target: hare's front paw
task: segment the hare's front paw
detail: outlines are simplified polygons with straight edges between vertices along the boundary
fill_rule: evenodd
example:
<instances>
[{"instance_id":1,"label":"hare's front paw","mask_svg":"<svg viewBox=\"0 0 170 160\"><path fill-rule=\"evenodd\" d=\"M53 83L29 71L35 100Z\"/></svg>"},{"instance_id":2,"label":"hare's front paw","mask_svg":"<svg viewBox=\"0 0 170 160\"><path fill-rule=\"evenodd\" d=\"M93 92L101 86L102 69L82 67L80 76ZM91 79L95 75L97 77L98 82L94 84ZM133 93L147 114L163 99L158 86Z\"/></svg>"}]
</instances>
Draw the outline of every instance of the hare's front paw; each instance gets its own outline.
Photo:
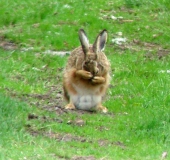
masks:
<instances>
[{"instance_id":1,"label":"hare's front paw","mask_svg":"<svg viewBox=\"0 0 170 160\"><path fill-rule=\"evenodd\" d=\"M105 78L103 77L96 76L92 79L92 83L96 84L100 84L105 82Z\"/></svg>"},{"instance_id":2,"label":"hare's front paw","mask_svg":"<svg viewBox=\"0 0 170 160\"><path fill-rule=\"evenodd\" d=\"M84 70L78 70L77 72L76 70L76 75L84 79L90 79L94 76L89 72Z\"/></svg>"},{"instance_id":3,"label":"hare's front paw","mask_svg":"<svg viewBox=\"0 0 170 160\"><path fill-rule=\"evenodd\" d=\"M67 104L64 108L70 110L76 109L75 108L75 106L71 103Z\"/></svg>"}]
</instances>

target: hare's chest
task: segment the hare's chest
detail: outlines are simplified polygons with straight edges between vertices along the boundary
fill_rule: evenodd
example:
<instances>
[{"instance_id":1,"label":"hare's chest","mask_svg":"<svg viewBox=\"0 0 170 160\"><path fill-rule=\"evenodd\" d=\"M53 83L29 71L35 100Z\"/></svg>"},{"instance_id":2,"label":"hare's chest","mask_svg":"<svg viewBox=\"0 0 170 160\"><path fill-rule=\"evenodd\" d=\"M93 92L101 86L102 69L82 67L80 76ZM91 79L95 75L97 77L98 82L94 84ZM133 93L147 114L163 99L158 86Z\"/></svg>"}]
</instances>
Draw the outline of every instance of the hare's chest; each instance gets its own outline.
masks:
<instances>
[{"instance_id":1,"label":"hare's chest","mask_svg":"<svg viewBox=\"0 0 170 160\"><path fill-rule=\"evenodd\" d=\"M99 93L100 89L99 87L92 87L86 86L80 83L81 84L72 84L78 95L95 95Z\"/></svg>"}]
</instances>

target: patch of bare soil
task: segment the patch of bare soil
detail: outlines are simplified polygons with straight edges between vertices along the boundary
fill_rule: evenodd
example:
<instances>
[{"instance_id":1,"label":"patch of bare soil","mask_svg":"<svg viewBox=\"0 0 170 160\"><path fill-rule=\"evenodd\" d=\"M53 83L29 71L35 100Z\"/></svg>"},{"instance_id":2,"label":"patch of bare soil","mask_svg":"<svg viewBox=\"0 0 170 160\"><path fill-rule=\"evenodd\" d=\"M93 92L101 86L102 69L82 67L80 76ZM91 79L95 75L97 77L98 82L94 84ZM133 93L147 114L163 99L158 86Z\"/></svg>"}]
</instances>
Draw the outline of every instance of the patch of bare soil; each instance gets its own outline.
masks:
<instances>
[{"instance_id":1,"label":"patch of bare soil","mask_svg":"<svg viewBox=\"0 0 170 160\"><path fill-rule=\"evenodd\" d=\"M100 140L98 140L98 144L100 147L105 146L103 147L110 146L117 146L121 148L121 149L125 149L126 147L123 143L119 141L115 142L110 142L109 140L105 139L104 140L102 139Z\"/></svg>"},{"instance_id":2,"label":"patch of bare soil","mask_svg":"<svg viewBox=\"0 0 170 160\"><path fill-rule=\"evenodd\" d=\"M57 133L50 131L42 130L44 129L39 130L29 124L27 126L26 124L27 131L33 136L37 136L39 135L54 139L58 141L62 141L66 142L71 141L86 142L93 143L93 141L88 139L84 137L75 136L69 133L63 134L65 133ZM60 118L51 118L44 116L40 116L30 113L28 116L28 121L34 120L38 120L42 122L53 122L51 121L58 123L65 123L67 125L78 125L76 126L83 127L81 126L85 125L85 121L79 118L78 118L73 121L63 122L65 121ZM97 141L97 142L100 147L111 146L117 146L123 149L127 148L126 147L122 142L118 141L116 142L112 142L107 139L101 139ZM105 130L109 130L110 129L103 126L102 126L98 129L101 131Z\"/></svg>"},{"instance_id":3,"label":"patch of bare soil","mask_svg":"<svg viewBox=\"0 0 170 160\"><path fill-rule=\"evenodd\" d=\"M158 49L156 52L156 54L152 52L150 52L146 53L145 57L151 60L154 60L156 58L161 59L165 57L170 55L170 50L164 49Z\"/></svg>"},{"instance_id":4,"label":"patch of bare soil","mask_svg":"<svg viewBox=\"0 0 170 160\"><path fill-rule=\"evenodd\" d=\"M93 156L74 156L74 157L70 159L72 160L95 160L97 159Z\"/></svg>"},{"instance_id":5,"label":"patch of bare soil","mask_svg":"<svg viewBox=\"0 0 170 160\"><path fill-rule=\"evenodd\" d=\"M128 43L120 44L122 45L117 45L116 48L118 48L120 50L120 54L124 54L122 53L126 50L130 50L134 52L144 51L147 53L143 56L146 58L153 60L156 58L157 59L161 59L165 57L170 55L170 50L168 49L166 49L162 48L162 46L158 44L154 43L147 42L143 42L137 39L133 39L133 41Z\"/></svg>"},{"instance_id":6,"label":"patch of bare soil","mask_svg":"<svg viewBox=\"0 0 170 160\"><path fill-rule=\"evenodd\" d=\"M36 127L29 124L26 125L26 130L33 136L42 136L47 137L53 139L54 139L59 142L64 141L64 142L68 142L72 141L79 142L83 143L84 142L92 143L97 142L89 139L85 137L76 136L69 133L57 133L50 131L46 131L46 130L42 128L43 129L37 129ZM51 118L44 116L40 116L33 114L29 114L28 117L28 121L37 120L42 122L40 123L48 122L46 121L50 122L53 121L57 123L64 123L67 125L76 125L80 127L82 127L84 124L85 126L85 121L81 120L83 119L78 118L73 121L70 121L66 122L59 117L60 118ZM126 147L123 143L119 141L115 142L113 142L107 139L99 139L101 140L97 140L98 146L101 147L112 146L119 147L122 149L126 149ZM109 130L109 129L105 127L101 127L100 130L101 131L105 130Z\"/></svg>"},{"instance_id":7,"label":"patch of bare soil","mask_svg":"<svg viewBox=\"0 0 170 160\"><path fill-rule=\"evenodd\" d=\"M77 114L78 117L84 114L96 114L96 112L94 111L75 110L66 110L64 107L66 103L63 98L63 93L62 84L60 83L55 86L46 86L47 89L48 87L48 91L44 94L20 94L12 90L9 90L7 87L6 90L8 94L10 94L11 97L14 97L19 99L27 103L31 106L35 106L48 111L55 112L58 116L63 114L74 113L72 114ZM103 115L108 116L114 117L115 116L113 113L109 113L103 113ZM77 125L83 125L83 122L79 121L80 122L76 122ZM71 124L73 123L71 122L67 122Z\"/></svg>"},{"instance_id":8,"label":"patch of bare soil","mask_svg":"<svg viewBox=\"0 0 170 160\"><path fill-rule=\"evenodd\" d=\"M152 59L156 58L160 59L169 55L170 54L170 50L166 49L163 49L161 46L161 45L154 43L141 42L141 41L134 39L133 41L133 45L135 46L139 46L141 49L146 51L146 53L145 57Z\"/></svg>"},{"instance_id":9,"label":"patch of bare soil","mask_svg":"<svg viewBox=\"0 0 170 160\"><path fill-rule=\"evenodd\" d=\"M26 128L29 133L33 136L42 136L47 137L51 139L53 139L59 142L63 141L64 142L68 142L72 141L84 143L85 142L92 143L92 141L91 141L86 138L72 135L73 134L66 133L68 134L61 133L57 133L49 131L46 131L42 129L40 130L35 129L35 128L30 125L27 125ZM95 160L96 158L92 156L74 156L70 159L73 160ZM28 120L39 119L46 120L50 121L55 119L50 119L46 117L41 117L31 114L28 115ZM61 157L56 155L54 156L58 158L56 159L64 159L66 160L71 158ZM62 123L60 120L59 123Z\"/></svg>"},{"instance_id":10,"label":"patch of bare soil","mask_svg":"<svg viewBox=\"0 0 170 160\"><path fill-rule=\"evenodd\" d=\"M28 120L35 120L36 119L41 121L42 122L52 122L63 123L63 120L60 118L51 118L44 116L39 116L31 113L29 114L28 115Z\"/></svg>"},{"instance_id":11,"label":"patch of bare soil","mask_svg":"<svg viewBox=\"0 0 170 160\"><path fill-rule=\"evenodd\" d=\"M36 106L42 109L55 112L60 115L69 112L63 108L64 104L63 95L62 87L61 84L59 84L55 86L45 86L49 89L48 90L45 94L21 94L7 88L6 87L6 92L12 97L14 97L20 100L25 102L31 106Z\"/></svg>"},{"instance_id":12,"label":"patch of bare soil","mask_svg":"<svg viewBox=\"0 0 170 160\"><path fill-rule=\"evenodd\" d=\"M5 50L16 50L18 48L16 44L11 41L6 40L4 36L0 36L0 48L4 49Z\"/></svg>"},{"instance_id":13,"label":"patch of bare soil","mask_svg":"<svg viewBox=\"0 0 170 160\"><path fill-rule=\"evenodd\" d=\"M55 139L57 141L62 141L66 142L73 141L84 142L88 142L86 141L90 142L90 141L83 137L81 137L75 136L69 133L63 134L65 133L60 134L62 133L55 133L51 131L47 131L42 129L40 130L39 128L39 130L29 124L25 126L27 127L26 128L29 133L33 136L39 136L39 135L50 138ZM49 118L50 117L38 116L33 114L29 114L28 117L28 121L37 119L42 122L49 121L54 121L58 123L64 123L62 119L57 118L53 119Z\"/></svg>"}]
</instances>

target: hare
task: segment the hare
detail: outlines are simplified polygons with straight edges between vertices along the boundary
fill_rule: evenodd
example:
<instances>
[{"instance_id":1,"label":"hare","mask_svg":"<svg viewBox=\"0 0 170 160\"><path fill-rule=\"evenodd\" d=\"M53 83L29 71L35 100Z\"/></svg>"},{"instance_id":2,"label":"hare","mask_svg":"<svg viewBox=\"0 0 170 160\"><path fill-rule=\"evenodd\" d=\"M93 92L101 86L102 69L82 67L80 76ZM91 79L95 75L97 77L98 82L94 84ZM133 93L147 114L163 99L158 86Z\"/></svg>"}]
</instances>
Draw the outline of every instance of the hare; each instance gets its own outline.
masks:
<instances>
[{"instance_id":1,"label":"hare","mask_svg":"<svg viewBox=\"0 0 170 160\"><path fill-rule=\"evenodd\" d=\"M97 110L101 111L105 113L108 111L106 107L102 106L101 101L102 103L102 98L105 94L109 84L110 80L110 74L109 76L110 68L110 63L107 58L103 51L107 40L107 31L105 30L99 33L93 45L89 44L89 42L85 32L82 28L79 31L79 37L81 44L81 46L73 50L70 55L64 71L63 80L63 85L64 95L65 99L69 102L65 107L65 109L74 109L89 110L89 111L93 110Z\"/></svg>"}]
</instances>

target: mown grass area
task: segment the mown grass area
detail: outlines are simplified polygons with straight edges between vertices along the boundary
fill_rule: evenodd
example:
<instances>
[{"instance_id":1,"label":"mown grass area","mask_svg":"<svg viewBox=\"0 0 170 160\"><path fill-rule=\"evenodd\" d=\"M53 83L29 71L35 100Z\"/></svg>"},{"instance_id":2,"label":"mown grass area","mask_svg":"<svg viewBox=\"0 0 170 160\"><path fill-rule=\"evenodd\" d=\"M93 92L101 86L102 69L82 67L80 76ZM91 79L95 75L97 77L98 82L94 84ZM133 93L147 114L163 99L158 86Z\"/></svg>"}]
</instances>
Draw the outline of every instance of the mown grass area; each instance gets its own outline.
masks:
<instances>
[{"instance_id":1,"label":"mown grass area","mask_svg":"<svg viewBox=\"0 0 170 160\"><path fill-rule=\"evenodd\" d=\"M165 152L170 153L170 106L170 97L169 93L170 83L170 59L169 55L170 51L170 42L169 15L170 4L169 0L140 1L136 0L122 0L108 1L100 0L100 2L68 0L58 1L39 0L31 1L21 1L1 0L0 3L0 74L0 129L0 159L5 160L10 159L14 160L23 159L42 159L46 160L59 159L87 159L146 160L161 159L162 153ZM106 49L106 55L110 60L112 68L112 78L111 85L105 98L104 104L109 110L109 114L81 112L77 111L71 112L66 112L62 110L64 104L61 96L62 72L67 60L68 56L61 56L46 54L47 52L58 51L70 51L79 45L77 32L80 27L85 29L91 42L93 42L99 32L105 28L108 30L109 37ZM117 37L122 38L126 38L126 42L119 44L115 44L111 41ZM170 159L168 154L166 159Z\"/></svg>"}]
</instances>

